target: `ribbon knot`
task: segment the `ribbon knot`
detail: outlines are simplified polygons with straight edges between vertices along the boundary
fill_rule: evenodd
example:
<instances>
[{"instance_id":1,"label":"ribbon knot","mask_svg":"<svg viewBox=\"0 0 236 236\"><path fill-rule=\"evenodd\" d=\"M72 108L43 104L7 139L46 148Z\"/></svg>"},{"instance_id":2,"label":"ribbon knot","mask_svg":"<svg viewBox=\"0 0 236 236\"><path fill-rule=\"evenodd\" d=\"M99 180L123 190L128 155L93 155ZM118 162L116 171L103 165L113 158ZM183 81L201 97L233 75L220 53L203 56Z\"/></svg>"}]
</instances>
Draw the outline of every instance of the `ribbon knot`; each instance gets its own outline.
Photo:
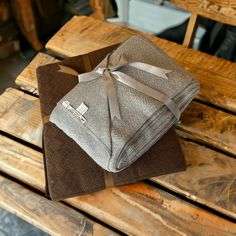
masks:
<instances>
[{"instance_id":1,"label":"ribbon knot","mask_svg":"<svg viewBox=\"0 0 236 236\"><path fill-rule=\"evenodd\" d=\"M109 104L109 108L111 119L117 118L121 120L121 116L119 106L118 99L115 87L113 81L115 79L120 82L142 93L159 101L165 105L173 114L177 120L179 120L181 113L175 102L169 97L163 93L152 88L140 82L126 74L120 71L119 69L125 66L131 66L140 70L147 72L164 79L168 79L167 74L172 71L141 62L134 62L128 63L124 55L121 56L117 65L114 66L109 64L110 62L109 58L111 54L107 54L109 55L105 58L106 62L106 67L100 67L92 71L87 73L79 74L71 68L67 69L63 66L61 66L59 71L70 74L77 75L80 83L85 83L102 77L102 81L106 89Z\"/></svg>"}]
</instances>

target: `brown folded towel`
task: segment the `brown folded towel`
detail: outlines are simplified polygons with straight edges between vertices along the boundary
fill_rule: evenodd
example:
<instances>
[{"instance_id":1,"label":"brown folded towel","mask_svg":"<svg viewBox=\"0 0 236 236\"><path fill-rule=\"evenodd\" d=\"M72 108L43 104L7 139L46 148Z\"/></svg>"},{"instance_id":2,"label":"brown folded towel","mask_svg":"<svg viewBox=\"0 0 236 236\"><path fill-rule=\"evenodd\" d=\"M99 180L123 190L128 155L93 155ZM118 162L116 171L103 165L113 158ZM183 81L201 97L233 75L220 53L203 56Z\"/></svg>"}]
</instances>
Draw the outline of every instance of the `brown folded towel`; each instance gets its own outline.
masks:
<instances>
[{"instance_id":1,"label":"brown folded towel","mask_svg":"<svg viewBox=\"0 0 236 236\"><path fill-rule=\"evenodd\" d=\"M106 171L99 166L71 139L67 135L48 120L51 113L57 102L78 83L78 77L58 72L60 65L68 66L76 70L80 73L87 72L95 67L115 46L112 46L107 48L96 51L87 55L83 58L79 56L67 59L61 62L40 67L37 69L38 85L42 117L44 122L43 133L43 143L46 181L46 192L49 197L54 200L60 200L66 198L85 194L101 190L107 187L114 186L136 182L147 178L183 170L187 167L173 128L169 130L166 134L139 159L126 169L118 173L110 173Z\"/></svg>"}]
</instances>

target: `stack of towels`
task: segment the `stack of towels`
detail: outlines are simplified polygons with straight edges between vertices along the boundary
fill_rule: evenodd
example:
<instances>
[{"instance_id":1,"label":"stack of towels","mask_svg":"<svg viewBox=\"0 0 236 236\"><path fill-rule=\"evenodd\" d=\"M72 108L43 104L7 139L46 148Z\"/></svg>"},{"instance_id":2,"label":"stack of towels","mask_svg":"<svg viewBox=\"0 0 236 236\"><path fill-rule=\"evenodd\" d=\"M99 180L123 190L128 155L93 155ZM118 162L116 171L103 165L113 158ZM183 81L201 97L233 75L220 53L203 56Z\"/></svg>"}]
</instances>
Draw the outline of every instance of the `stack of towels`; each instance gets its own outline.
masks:
<instances>
[{"instance_id":1,"label":"stack of towels","mask_svg":"<svg viewBox=\"0 0 236 236\"><path fill-rule=\"evenodd\" d=\"M179 119L181 114L199 90L199 82L181 68L154 44L144 37L138 36L133 36L112 51L113 48L90 54L93 71L88 71L75 65L81 61L79 57L68 59L64 62L38 68L38 79L42 115L45 121L45 116L50 118L44 124L44 129L49 124L58 132L62 132L72 143L84 151L88 158L94 162L98 169L104 170L103 185L81 191L79 180L73 190L73 194L68 190L69 186L62 185L66 188L61 195L56 189L55 182L56 174L52 174L54 168L46 168L53 161L47 161L47 150L45 150L45 167L46 175L54 175L54 182L47 181L49 195L56 200L70 196L79 195L99 190L106 187L137 181L149 177L185 169L184 159L176 139L170 138L170 133L175 136L172 127ZM50 105L50 109L45 113L44 91L46 86L43 81L47 73L48 81L57 76L61 77L60 82L69 78L73 80L73 84ZM82 159L75 150L71 158L71 152L64 152L64 158L69 163L73 158ZM161 153L150 153L154 146L158 146L162 150L159 161L154 157ZM177 166L173 166L173 161L169 159L171 151L168 147L178 147L172 155ZM70 177L79 175L79 169L70 167ZM125 172L127 176L126 181L117 181L116 177L123 176ZM54 155L54 165L63 165ZM169 139L164 139L170 145L163 144L163 139L169 135ZM129 175L128 169L134 170L135 175ZM148 171L145 165L150 166L156 165ZM147 158L147 153L152 156L151 160ZM105 58L98 64L102 57ZM87 162L84 158L80 161ZM147 171L142 174L142 169ZM62 179L56 181L62 183ZM142 162L141 166L137 164Z\"/></svg>"}]
</instances>

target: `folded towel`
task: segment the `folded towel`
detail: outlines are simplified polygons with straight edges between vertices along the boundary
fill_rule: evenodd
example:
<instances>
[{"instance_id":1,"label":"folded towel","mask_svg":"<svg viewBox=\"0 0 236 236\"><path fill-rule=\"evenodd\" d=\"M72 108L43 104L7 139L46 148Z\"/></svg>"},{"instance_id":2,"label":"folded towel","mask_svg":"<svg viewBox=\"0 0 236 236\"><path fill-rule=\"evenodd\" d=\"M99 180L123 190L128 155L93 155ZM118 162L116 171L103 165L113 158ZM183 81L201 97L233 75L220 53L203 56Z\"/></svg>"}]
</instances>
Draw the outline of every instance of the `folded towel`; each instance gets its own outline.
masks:
<instances>
[{"instance_id":1,"label":"folded towel","mask_svg":"<svg viewBox=\"0 0 236 236\"><path fill-rule=\"evenodd\" d=\"M50 121L63 131L70 137L98 164L106 170L112 172L118 172L128 167L141 156L155 143L163 136L177 120L180 114L193 98L199 90L199 83L173 61L154 44L145 38L140 36L133 36L122 44L99 64L92 73L86 75L88 81L84 83L80 83L62 98L57 104L50 116ZM119 109L121 118L112 117L111 97L109 99L109 93L112 89L118 100ZM105 83L108 79L103 77L104 73L110 73L111 85L107 90ZM166 74L158 76L151 71L154 66ZM119 62L123 56L129 62L119 68ZM133 83L139 82L136 89L125 82L129 79ZM158 93L156 98L149 96L153 89ZM145 94L140 86L148 86L149 91ZM142 68L146 66L148 70L139 69L135 64L141 64ZM111 73L118 64L118 73ZM120 82L119 75L124 78L124 82ZM96 78L91 78L98 73ZM99 70L103 72L99 76Z\"/></svg>"},{"instance_id":2,"label":"folded towel","mask_svg":"<svg viewBox=\"0 0 236 236\"><path fill-rule=\"evenodd\" d=\"M46 183L46 192L49 197L54 200L58 200L74 196L82 195L104 189L110 186L114 186L136 182L148 178L183 170L187 167L173 128L171 129L154 145L140 158L128 168L118 173L111 173L106 171L94 162L83 150L80 146L52 123L48 121L48 117L59 100L75 86L78 82L77 77L57 72L60 65L68 66L82 73L87 72L89 67L94 68L114 47L108 47L86 55L90 62L90 66L86 65L80 56L67 59L61 62L42 66L37 69L38 85L42 117L44 122L43 127L43 147L45 171Z\"/></svg>"}]
</instances>

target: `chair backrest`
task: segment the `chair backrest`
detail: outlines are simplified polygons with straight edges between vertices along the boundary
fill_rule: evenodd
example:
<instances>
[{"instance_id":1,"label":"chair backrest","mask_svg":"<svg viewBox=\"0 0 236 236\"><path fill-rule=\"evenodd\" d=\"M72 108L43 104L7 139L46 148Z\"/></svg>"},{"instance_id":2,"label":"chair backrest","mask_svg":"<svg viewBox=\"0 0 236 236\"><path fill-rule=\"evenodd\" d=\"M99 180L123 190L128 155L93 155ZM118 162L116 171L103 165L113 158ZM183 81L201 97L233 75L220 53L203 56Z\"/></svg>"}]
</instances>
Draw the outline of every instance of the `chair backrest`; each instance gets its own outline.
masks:
<instances>
[{"instance_id":1,"label":"chair backrest","mask_svg":"<svg viewBox=\"0 0 236 236\"><path fill-rule=\"evenodd\" d=\"M105 20L107 18L112 17L116 14L115 13L112 6L111 2L108 0L89 0L89 3L91 7L92 7L94 12L91 16L96 19L103 20Z\"/></svg>"},{"instance_id":2,"label":"chair backrest","mask_svg":"<svg viewBox=\"0 0 236 236\"><path fill-rule=\"evenodd\" d=\"M184 40L183 45L189 47L191 46L196 32L197 24L197 15L202 16L222 23L231 25L236 26L236 0L171 0L171 2L180 8L190 12L192 13L189 22L185 36Z\"/></svg>"}]
</instances>

